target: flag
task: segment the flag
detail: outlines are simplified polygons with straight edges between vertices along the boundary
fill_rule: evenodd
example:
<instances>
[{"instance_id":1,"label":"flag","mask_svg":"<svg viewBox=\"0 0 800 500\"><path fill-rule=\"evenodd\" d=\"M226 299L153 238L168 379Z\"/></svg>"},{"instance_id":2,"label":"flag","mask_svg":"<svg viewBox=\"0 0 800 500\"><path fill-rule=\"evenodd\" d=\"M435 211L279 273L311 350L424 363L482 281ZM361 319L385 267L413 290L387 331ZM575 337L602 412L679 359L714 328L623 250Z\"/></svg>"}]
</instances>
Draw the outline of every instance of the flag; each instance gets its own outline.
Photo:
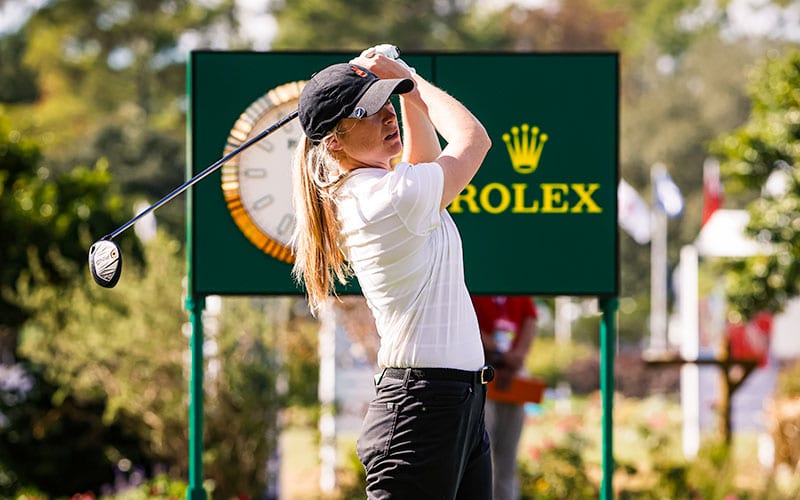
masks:
<instances>
[{"instance_id":1,"label":"flag","mask_svg":"<svg viewBox=\"0 0 800 500\"><path fill-rule=\"evenodd\" d=\"M618 198L618 223L638 244L646 244L650 241L651 235L651 216L649 207L636 190L623 179L620 179L617 196Z\"/></svg>"},{"instance_id":2,"label":"flag","mask_svg":"<svg viewBox=\"0 0 800 500\"><path fill-rule=\"evenodd\" d=\"M704 226L714 212L722 207L723 199L723 192L720 174L720 167L718 161L713 158L707 158L703 165L703 207L701 227Z\"/></svg>"},{"instance_id":3,"label":"flag","mask_svg":"<svg viewBox=\"0 0 800 500\"><path fill-rule=\"evenodd\" d=\"M683 213L684 203L682 195L679 189L670 176L665 166L659 162L652 166L652 176L655 204L660 209L669 217L678 217Z\"/></svg>"}]
</instances>

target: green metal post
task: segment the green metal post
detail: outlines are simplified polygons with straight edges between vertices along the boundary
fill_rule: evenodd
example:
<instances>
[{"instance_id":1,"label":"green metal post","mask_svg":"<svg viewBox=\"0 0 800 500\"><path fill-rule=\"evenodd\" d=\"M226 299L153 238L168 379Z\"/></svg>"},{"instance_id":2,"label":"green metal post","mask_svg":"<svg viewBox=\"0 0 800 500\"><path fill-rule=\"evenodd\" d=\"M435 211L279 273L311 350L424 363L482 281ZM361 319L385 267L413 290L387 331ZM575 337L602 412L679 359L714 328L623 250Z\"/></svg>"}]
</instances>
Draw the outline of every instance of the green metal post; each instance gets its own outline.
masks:
<instances>
[{"instance_id":1,"label":"green metal post","mask_svg":"<svg viewBox=\"0 0 800 500\"><path fill-rule=\"evenodd\" d=\"M187 291L185 306L190 315L191 333L190 344L191 360L189 392L189 481L186 496L188 500L206 500L207 494L203 486L203 384L204 377L203 362L203 351L204 337L202 315L205 308L205 296L196 294L194 285L192 260L193 250L193 234L192 230L194 193L192 189L187 192L186 219L186 253L187 275ZM193 157L191 128L192 118L190 105L187 112L186 147L186 179L193 178ZM189 56L186 67L186 91L191 100L192 75L191 62L193 56Z\"/></svg>"},{"instance_id":2,"label":"green metal post","mask_svg":"<svg viewBox=\"0 0 800 500\"><path fill-rule=\"evenodd\" d=\"M190 295L186 298L186 307L189 311L192 330L190 343L191 355L191 362L189 412L189 482L187 492L187 500L205 500L207 496L203 486L203 464L202 460L203 448L203 344L204 338L202 320L202 313L205 306L205 297L200 295Z\"/></svg>"},{"instance_id":3,"label":"green metal post","mask_svg":"<svg viewBox=\"0 0 800 500\"><path fill-rule=\"evenodd\" d=\"M602 312L602 319L600 327L601 358L600 365L600 381L602 401L602 478L600 499L605 500L611 500L613 496L613 477L614 469L613 446L613 418L614 378L614 366L616 337L615 318L618 305L618 297L600 299L600 305Z\"/></svg>"}]
</instances>

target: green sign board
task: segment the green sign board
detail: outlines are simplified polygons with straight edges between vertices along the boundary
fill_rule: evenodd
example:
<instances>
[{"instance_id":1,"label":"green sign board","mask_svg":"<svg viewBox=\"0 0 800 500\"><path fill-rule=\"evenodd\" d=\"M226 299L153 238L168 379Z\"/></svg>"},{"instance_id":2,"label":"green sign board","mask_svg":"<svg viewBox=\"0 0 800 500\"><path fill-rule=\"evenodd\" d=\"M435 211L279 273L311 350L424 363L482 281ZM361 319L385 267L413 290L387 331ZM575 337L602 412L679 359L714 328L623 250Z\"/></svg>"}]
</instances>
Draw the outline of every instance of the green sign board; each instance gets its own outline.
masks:
<instances>
[{"instance_id":1,"label":"green sign board","mask_svg":"<svg viewBox=\"0 0 800 500\"><path fill-rule=\"evenodd\" d=\"M473 294L618 295L619 279L617 205L619 120L618 54L430 53L402 54L419 73L463 102L483 122L494 144L475 179L449 207L462 235L467 285ZM290 176L289 154L300 131L296 121L268 137L260 152L253 152L232 169L223 168L192 188L190 204L191 291L201 294L235 294L250 295L303 293L294 283L280 243L292 224L286 185ZM192 52L189 69L190 119L189 174L197 174L233 148L293 109L297 84L325 66L352 58L350 53L212 52ZM260 220L248 222L245 212Z\"/></svg>"}]
</instances>

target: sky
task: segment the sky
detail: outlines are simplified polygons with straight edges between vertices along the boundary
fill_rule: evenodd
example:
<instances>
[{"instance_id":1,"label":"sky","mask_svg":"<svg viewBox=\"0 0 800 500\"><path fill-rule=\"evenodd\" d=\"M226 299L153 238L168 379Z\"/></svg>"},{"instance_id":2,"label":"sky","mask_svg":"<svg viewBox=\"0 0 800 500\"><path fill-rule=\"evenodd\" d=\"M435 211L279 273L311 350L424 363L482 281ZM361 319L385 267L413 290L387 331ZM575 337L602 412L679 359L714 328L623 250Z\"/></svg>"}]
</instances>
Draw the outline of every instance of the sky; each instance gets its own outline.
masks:
<instances>
[{"instance_id":1,"label":"sky","mask_svg":"<svg viewBox=\"0 0 800 500\"><path fill-rule=\"evenodd\" d=\"M0 34L4 34L11 33L17 30L34 11L45 4L47 0L6 0L0 2Z\"/></svg>"}]
</instances>

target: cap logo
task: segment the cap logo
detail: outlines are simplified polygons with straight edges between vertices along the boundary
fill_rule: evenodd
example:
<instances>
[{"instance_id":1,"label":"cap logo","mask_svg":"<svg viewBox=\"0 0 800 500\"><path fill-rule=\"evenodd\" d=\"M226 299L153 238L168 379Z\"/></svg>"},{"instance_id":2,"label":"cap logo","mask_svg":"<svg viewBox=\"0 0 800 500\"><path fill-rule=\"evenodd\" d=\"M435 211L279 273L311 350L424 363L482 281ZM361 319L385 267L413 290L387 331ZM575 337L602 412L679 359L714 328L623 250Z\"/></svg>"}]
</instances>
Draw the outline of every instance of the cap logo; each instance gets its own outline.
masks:
<instances>
[{"instance_id":1,"label":"cap logo","mask_svg":"<svg viewBox=\"0 0 800 500\"><path fill-rule=\"evenodd\" d=\"M367 76L367 73L356 66L352 65L350 67L359 77L363 77L362 78Z\"/></svg>"},{"instance_id":2,"label":"cap logo","mask_svg":"<svg viewBox=\"0 0 800 500\"><path fill-rule=\"evenodd\" d=\"M366 114L366 110L362 107L358 107L353 111L352 116L355 118L359 119L363 118Z\"/></svg>"}]
</instances>

